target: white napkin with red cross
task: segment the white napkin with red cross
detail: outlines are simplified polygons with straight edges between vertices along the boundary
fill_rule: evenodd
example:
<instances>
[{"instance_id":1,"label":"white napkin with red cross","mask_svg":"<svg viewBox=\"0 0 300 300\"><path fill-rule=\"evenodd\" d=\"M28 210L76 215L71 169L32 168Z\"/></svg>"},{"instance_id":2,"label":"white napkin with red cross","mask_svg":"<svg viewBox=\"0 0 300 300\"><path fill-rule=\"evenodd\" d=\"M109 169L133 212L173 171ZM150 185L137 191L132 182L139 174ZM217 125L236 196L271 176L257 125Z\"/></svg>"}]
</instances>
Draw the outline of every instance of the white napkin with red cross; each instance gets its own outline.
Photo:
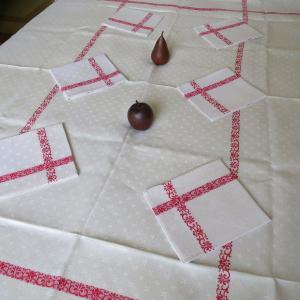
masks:
<instances>
[{"instance_id":1,"label":"white napkin with red cross","mask_svg":"<svg viewBox=\"0 0 300 300\"><path fill-rule=\"evenodd\" d=\"M238 181L237 176L229 172L229 171L221 161L214 161L171 180L161 185L156 186L144 192L144 196L151 208L168 240L181 261L188 262L195 259L202 254L207 253L269 222L269 219L257 205L251 197Z\"/></svg>"},{"instance_id":2,"label":"white napkin with red cross","mask_svg":"<svg viewBox=\"0 0 300 300\"><path fill-rule=\"evenodd\" d=\"M189 102L199 111L212 121L214 121L225 116L255 103L265 98L265 95L260 91L249 84L238 75L227 68L225 68L214 73L199 79L189 82L178 87L178 89L188 102Z\"/></svg>"},{"instance_id":3,"label":"white napkin with red cross","mask_svg":"<svg viewBox=\"0 0 300 300\"><path fill-rule=\"evenodd\" d=\"M26 190L31 190L43 185L57 182L72 177L77 176L77 172L74 161L64 129L62 125L58 124L44 128L42 128L22 134L0 140L0 197L19 193Z\"/></svg>"},{"instance_id":4,"label":"white napkin with red cross","mask_svg":"<svg viewBox=\"0 0 300 300\"><path fill-rule=\"evenodd\" d=\"M95 57L75 62L50 70L50 72L63 93L63 94L67 100L72 100L78 97L107 89L115 86L127 80L122 75L105 55L102 54Z\"/></svg>"},{"instance_id":5,"label":"white napkin with red cross","mask_svg":"<svg viewBox=\"0 0 300 300\"><path fill-rule=\"evenodd\" d=\"M103 22L103 25L115 29L142 36L146 37L152 33L157 25L159 24L163 17L157 14L151 12L127 8L123 8L116 12L113 16L108 18L107 20Z\"/></svg>"},{"instance_id":6,"label":"white napkin with red cross","mask_svg":"<svg viewBox=\"0 0 300 300\"><path fill-rule=\"evenodd\" d=\"M203 38L212 46L217 49L225 48L234 45L244 42L248 40L258 38L263 36L244 22L237 19L224 20L224 21L207 24L195 27L194 29L199 36Z\"/></svg>"}]
</instances>

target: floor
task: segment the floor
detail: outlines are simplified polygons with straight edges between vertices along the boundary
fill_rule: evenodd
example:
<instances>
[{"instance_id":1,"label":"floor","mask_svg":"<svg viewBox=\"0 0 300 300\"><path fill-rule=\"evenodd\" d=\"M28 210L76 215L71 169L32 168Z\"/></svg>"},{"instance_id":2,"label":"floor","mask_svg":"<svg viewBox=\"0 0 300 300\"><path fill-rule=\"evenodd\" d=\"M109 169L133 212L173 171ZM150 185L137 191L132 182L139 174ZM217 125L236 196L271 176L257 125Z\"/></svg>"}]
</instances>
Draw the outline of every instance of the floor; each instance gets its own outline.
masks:
<instances>
[{"instance_id":1,"label":"floor","mask_svg":"<svg viewBox=\"0 0 300 300\"><path fill-rule=\"evenodd\" d=\"M14 34L22 27L28 22L42 11L52 3L55 1L53 0L0 0L0 45L10 38Z\"/></svg>"}]
</instances>

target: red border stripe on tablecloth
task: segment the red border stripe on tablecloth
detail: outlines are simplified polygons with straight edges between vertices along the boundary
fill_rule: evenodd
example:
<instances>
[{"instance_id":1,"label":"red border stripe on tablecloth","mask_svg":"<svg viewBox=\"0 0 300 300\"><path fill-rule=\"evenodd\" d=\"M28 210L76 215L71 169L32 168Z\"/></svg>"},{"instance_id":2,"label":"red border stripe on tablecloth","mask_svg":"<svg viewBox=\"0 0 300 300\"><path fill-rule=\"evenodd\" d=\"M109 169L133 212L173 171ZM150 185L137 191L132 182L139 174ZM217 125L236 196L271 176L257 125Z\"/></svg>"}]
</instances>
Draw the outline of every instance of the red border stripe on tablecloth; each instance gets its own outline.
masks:
<instances>
[{"instance_id":1,"label":"red border stripe on tablecloth","mask_svg":"<svg viewBox=\"0 0 300 300\"><path fill-rule=\"evenodd\" d=\"M59 86L55 84L49 93L33 114L29 119L23 128L21 129L19 133L25 133L31 130L32 127L38 119L43 112L48 106L59 91Z\"/></svg>"},{"instance_id":2,"label":"red border stripe on tablecloth","mask_svg":"<svg viewBox=\"0 0 300 300\"><path fill-rule=\"evenodd\" d=\"M231 242L223 246L222 245L219 255L219 261L218 265L219 273L217 280L216 295L216 300L229 300L230 276L231 257L233 248L233 242ZM231 138L230 157L230 169L232 174L238 177L239 167L240 141L240 111L238 111L233 113L232 118ZM235 71L236 75L240 76L245 42L238 44L238 46L235 64ZM242 0L243 22L248 23L248 19L247 0Z\"/></svg>"},{"instance_id":3,"label":"red border stripe on tablecloth","mask_svg":"<svg viewBox=\"0 0 300 300\"><path fill-rule=\"evenodd\" d=\"M162 7L167 7L186 10L202 11L207 12L219 12L217 11L224 12L243 12L243 10L235 9L215 8L208 8L204 7L202 8L200 7L186 6L174 4L160 3L149 2L145 1L127 0L126 3L133 4L137 4ZM277 15L291 15L300 16L300 12L286 12L266 11L268 12L253 10L248 10L249 13L251 13ZM111 2L116 2L118 3L124 1L122 0L104 0L102 1Z\"/></svg>"},{"instance_id":4,"label":"red border stripe on tablecloth","mask_svg":"<svg viewBox=\"0 0 300 300\"><path fill-rule=\"evenodd\" d=\"M65 278L61 276L47 274L40 272L35 271L31 269L21 267L4 261L0 261L0 275L6 276L17 280L25 282L29 284L35 285L40 287L49 288L75 296L82 298L96 300L132 300L134 299L103 289L99 288L79 282Z\"/></svg>"}]
</instances>

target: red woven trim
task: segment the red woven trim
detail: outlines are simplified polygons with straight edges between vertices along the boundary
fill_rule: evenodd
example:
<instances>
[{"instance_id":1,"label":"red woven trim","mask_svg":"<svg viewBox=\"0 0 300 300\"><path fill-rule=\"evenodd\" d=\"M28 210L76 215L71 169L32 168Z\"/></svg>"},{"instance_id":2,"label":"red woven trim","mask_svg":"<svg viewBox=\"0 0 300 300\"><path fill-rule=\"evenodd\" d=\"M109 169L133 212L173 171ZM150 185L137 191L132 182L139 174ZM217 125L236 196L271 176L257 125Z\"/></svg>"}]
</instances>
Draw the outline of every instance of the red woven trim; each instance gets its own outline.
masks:
<instances>
[{"instance_id":1,"label":"red woven trim","mask_svg":"<svg viewBox=\"0 0 300 300\"><path fill-rule=\"evenodd\" d=\"M93 68L99 76L104 81L107 86L112 86L113 84L113 83L110 79L110 77L109 77L105 74L103 70L100 66L95 60L94 58L89 58L88 61L89 63ZM119 74L118 72L116 75Z\"/></svg>"},{"instance_id":2,"label":"red woven trim","mask_svg":"<svg viewBox=\"0 0 300 300\"><path fill-rule=\"evenodd\" d=\"M58 93L59 89L58 85L54 85L50 92L49 93L33 114L29 119L26 124L20 131L21 134L29 131L40 116L47 107L51 102L57 93Z\"/></svg>"},{"instance_id":3,"label":"red woven trim","mask_svg":"<svg viewBox=\"0 0 300 300\"><path fill-rule=\"evenodd\" d=\"M202 32L199 33L200 36L206 35L212 33L214 33L214 31L219 31L228 29L240 26L246 23L243 21L241 22L240 22L228 25L222 27L214 28L214 30L210 30Z\"/></svg>"},{"instance_id":4,"label":"red woven trim","mask_svg":"<svg viewBox=\"0 0 300 300\"><path fill-rule=\"evenodd\" d=\"M212 84L203 88L204 91L206 92L213 89L220 87L229 83L235 80L240 78L240 76L236 74L233 75L228 77L218 82Z\"/></svg>"},{"instance_id":5,"label":"red woven trim","mask_svg":"<svg viewBox=\"0 0 300 300\"><path fill-rule=\"evenodd\" d=\"M184 96L188 99L197 95L201 95L204 99L205 100L217 109L224 114L229 112L229 110L215 99L211 96L202 88L194 81L190 82L191 85L194 89L194 91L186 94Z\"/></svg>"},{"instance_id":6,"label":"red woven trim","mask_svg":"<svg viewBox=\"0 0 300 300\"><path fill-rule=\"evenodd\" d=\"M54 167L50 165L52 161L53 161L51 148L49 143L45 128L42 128L37 131L37 132L44 161L44 165L46 166L46 172L48 180L48 182L52 182L57 180L57 177L56 172Z\"/></svg>"},{"instance_id":7,"label":"red woven trim","mask_svg":"<svg viewBox=\"0 0 300 300\"><path fill-rule=\"evenodd\" d=\"M75 88L92 84L98 82L102 81L104 79L101 77L97 77L95 78L80 82L65 86L61 87L60 89L61 91L65 91L70 90ZM105 78L110 79L108 78L112 78L116 76L121 73L118 71L116 71L112 73L106 75Z\"/></svg>"},{"instance_id":8,"label":"red woven trim","mask_svg":"<svg viewBox=\"0 0 300 300\"><path fill-rule=\"evenodd\" d=\"M242 0L242 5L243 19L243 23L244 21L247 25L248 21L248 11L249 13L248 9L247 4L248 6L247 1L248 0Z\"/></svg>"},{"instance_id":9,"label":"red woven trim","mask_svg":"<svg viewBox=\"0 0 300 300\"><path fill-rule=\"evenodd\" d=\"M233 243L231 242L221 247L220 253L219 255L219 259L218 270L219 268L218 282L216 292L216 300L229 300L229 296L230 278L230 270L231 260L230 262L232 251Z\"/></svg>"},{"instance_id":10,"label":"red woven trim","mask_svg":"<svg viewBox=\"0 0 300 300\"><path fill-rule=\"evenodd\" d=\"M212 27L212 26L208 24L204 26L212 33L216 35L216 37L217 37L225 43L225 44L230 45L232 44L232 42L222 34Z\"/></svg>"},{"instance_id":11,"label":"red woven trim","mask_svg":"<svg viewBox=\"0 0 300 300\"><path fill-rule=\"evenodd\" d=\"M75 296L86 299L99 300L132 300L134 299L100 288L99 288L79 282L68 279L61 276L47 274L35 271L31 269L21 267L4 261L0 261L0 275L2 275L14 279L25 282L29 284L35 285L40 287L49 288Z\"/></svg>"},{"instance_id":12,"label":"red woven trim","mask_svg":"<svg viewBox=\"0 0 300 300\"><path fill-rule=\"evenodd\" d=\"M132 4L137 4L153 6L160 7L167 7L186 10L202 11L213 12L221 11L222 12L243 12L243 10L237 9L214 8L205 8L189 6L185 6L174 4L168 3L170 4L162 3L158 3L143 1L132 0L128 0L127 3ZM300 13L288 12L278 12L268 11L270 12L252 10L248 10L249 13L254 13L263 14L268 15L266 14L283 15L295 15L299 17ZM123 2L123 0L105 0L103 1L112 2Z\"/></svg>"},{"instance_id":13,"label":"red woven trim","mask_svg":"<svg viewBox=\"0 0 300 300\"><path fill-rule=\"evenodd\" d=\"M231 173L237 176L239 171L239 162L240 142L240 111L237 111L233 113L232 118L231 141L230 156L230 169Z\"/></svg>"},{"instance_id":14,"label":"red woven trim","mask_svg":"<svg viewBox=\"0 0 300 300\"><path fill-rule=\"evenodd\" d=\"M118 19L114 18L110 18L112 17L108 18L110 21L121 24L126 25L132 27L136 28L135 27L139 25L134 23L133 23ZM147 26L145 26L141 25L140 28L151 31L153 31L154 28Z\"/></svg>"},{"instance_id":15,"label":"red woven trim","mask_svg":"<svg viewBox=\"0 0 300 300\"><path fill-rule=\"evenodd\" d=\"M177 210L180 214L181 217L192 233L196 238L198 242L204 253L206 253L214 249L206 234L203 230L200 225L195 219L185 204L185 202L178 195L172 182L170 181L163 185L164 189L168 196L171 200L174 200L178 202L177 206Z\"/></svg>"},{"instance_id":16,"label":"red woven trim","mask_svg":"<svg viewBox=\"0 0 300 300\"><path fill-rule=\"evenodd\" d=\"M208 182L203 185L192 190L186 193L176 197L169 197L171 200L165 202L156 206L152 209L156 216L167 211L177 206L179 202L178 203L179 200L185 203L203 195L228 183L238 178L235 175L230 173L230 174L225 175L218 178L212 181Z\"/></svg>"},{"instance_id":17,"label":"red woven trim","mask_svg":"<svg viewBox=\"0 0 300 300\"><path fill-rule=\"evenodd\" d=\"M119 6L116 11L117 12L123 8L128 2L128 0L121 0L121 4Z\"/></svg>"},{"instance_id":18,"label":"red woven trim","mask_svg":"<svg viewBox=\"0 0 300 300\"><path fill-rule=\"evenodd\" d=\"M133 32L137 32L139 29L143 28L144 24L153 16L153 13L149 13L141 20L142 21L138 23L132 30Z\"/></svg>"},{"instance_id":19,"label":"red woven trim","mask_svg":"<svg viewBox=\"0 0 300 300\"><path fill-rule=\"evenodd\" d=\"M230 242L222 247L220 251L219 258L219 266L218 264L219 273L217 282L216 295L216 300L229 300L230 276L230 272L231 258L233 246L233 242ZM237 177L239 170L240 139L240 111L238 111L233 113L232 118L231 140L230 155L230 170L233 175ZM241 68L244 50L244 43L240 43L238 47L235 64L235 72L239 77L241 74ZM243 22L248 23L248 17L247 0L242 0L243 18Z\"/></svg>"},{"instance_id":20,"label":"red woven trim","mask_svg":"<svg viewBox=\"0 0 300 300\"><path fill-rule=\"evenodd\" d=\"M83 49L78 55L75 59L75 62L78 61L82 60L86 55L88 52L94 45L97 40L106 29L106 26L101 26L96 32Z\"/></svg>"},{"instance_id":21,"label":"red woven trim","mask_svg":"<svg viewBox=\"0 0 300 300\"><path fill-rule=\"evenodd\" d=\"M64 158L56 160L52 160L52 161L46 164L42 164L26 169L7 174L0 176L0 183L8 181L13 180L30 175L36 173L46 170L49 168L53 168L68 164L68 163L73 162L73 156L69 156Z\"/></svg>"},{"instance_id":22,"label":"red woven trim","mask_svg":"<svg viewBox=\"0 0 300 300\"><path fill-rule=\"evenodd\" d=\"M231 76L230 76L220 81L214 83L205 87L201 88L200 88L203 92L207 92L213 89L220 87L233 81L239 78L240 78L240 76L236 74ZM202 93L198 90L185 94L186 99L187 98L190 98Z\"/></svg>"},{"instance_id":23,"label":"red woven trim","mask_svg":"<svg viewBox=\"0 0 300 300\"><path fill-rule=\"evenodd\" d=\"M243 42L238 45L238 46L236 58L235 65L235 71L236 75L240 76L241 74L241 69L243 56L244 48L245 43Z\"/></svg>"}]
</instances>

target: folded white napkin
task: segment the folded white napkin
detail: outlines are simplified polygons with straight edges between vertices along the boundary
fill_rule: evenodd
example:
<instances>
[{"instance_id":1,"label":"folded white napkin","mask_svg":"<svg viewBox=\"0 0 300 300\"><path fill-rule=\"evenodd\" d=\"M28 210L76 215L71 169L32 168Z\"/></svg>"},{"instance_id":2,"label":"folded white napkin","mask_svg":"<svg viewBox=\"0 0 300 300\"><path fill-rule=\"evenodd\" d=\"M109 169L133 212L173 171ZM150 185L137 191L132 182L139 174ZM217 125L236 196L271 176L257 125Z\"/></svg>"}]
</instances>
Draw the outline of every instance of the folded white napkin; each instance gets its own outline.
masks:
<instances>
[{"instance_id":1,"label":"folded white napkin","mask_svg":"<svg viewBox=\"0 0 300 300\"><path fill-rule=\"evenodd\" d=\"M62 125L58 124L26 133L0 140L0 197L21 192L25 190L30 190L42 185L49 183L53 183L70 177L77 176L77 172L66 135Z\"/></svg>"},{"instance_id":2,"label":"folded white napkin","mask_svg":"<svg viewBox=\"0 0 300 300\"><path fill-rule=\"evenodd\" d=\"M210 44L217 49L225 48L248 40L258 38L263 36L244 22L237 19L230 19L224 21L207 24L195 27L194 29L198 35L202 37Z\"/></svg>"},{"instance_id":3,"label":"folded white napkin","mask_svg":"<svg viewBox=\"0 0 300 300\"><path fill-rule=\"evenodd\" d=\"M223 245L270 221L269 219L256 204L239 182L235 175L231 174L221 161L214 161L196 169L184 175L180 176L165 183L151 188L144 193L145 198L152 209L156 217L171 245L181 261L188 262L195 259L201 254L210 252L214 249Z\"/></svg>"},{"instance_id":4,"label":"folded white napkin","mask_svg":"<svg viewBox=\"0 0 300 300\"><path fill-rule=\"evenodd\" d=\"M68 64L61 67L53 68L50 72L63 93L67 100L71 100L84 95L100 91L114 86L126 80L124 76L120 73L105 55L102 54L98 56Z\"/></svg>"},{"instance_id":5,"label":"folded white napkin","mask_svg":"<svg viewBox=\"0 0 300 300\"><path fill-rule=\"evenodd\" d=\"M178 88L182 95L191 103L203 114L212 121L216 120L234 112L257 102L265 97L265 95L242 79L239 75L237 75L227 68L225 68L200 79L194 80L179 87Z\"/></svg>"},{"instance_id":6,"label":"folded white napkin","mask_svg":"<svg viewBox=\"0 0 300 300\"><path fill-rule=\"evenodd\" d=\"M162 19L163 17L157 14L150 12L127 8L123 8L117 12L111 17L104 21L103 25L111 28L120 30L128 32L134 34L146 37L152 32Z\"/></svg>"}]
</instances>

